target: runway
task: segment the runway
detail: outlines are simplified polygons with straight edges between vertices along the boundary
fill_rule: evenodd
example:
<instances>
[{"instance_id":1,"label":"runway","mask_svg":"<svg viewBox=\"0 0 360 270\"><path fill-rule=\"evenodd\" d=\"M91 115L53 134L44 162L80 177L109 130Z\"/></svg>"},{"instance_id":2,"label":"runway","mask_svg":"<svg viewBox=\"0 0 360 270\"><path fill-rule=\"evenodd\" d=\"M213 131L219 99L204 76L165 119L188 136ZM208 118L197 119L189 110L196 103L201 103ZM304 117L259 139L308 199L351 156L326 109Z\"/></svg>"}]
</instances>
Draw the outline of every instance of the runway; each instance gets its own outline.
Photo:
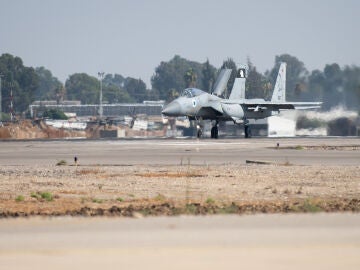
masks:
<instances>
[{"instance_id":1,"label":"runway","mask_svg":"<svg viewBox=\"0 0 360 270\"><path fill-rule=\"evenodd\" d=\"M344 213L343 214L291 215L276 215L189 217L183 216L171 218L167 217L138 219L63 218L45 219L16 219L1 221L0 226L0 269L43 269L48 268L55 269L108 269L112 268L125 269L271 269L360 269L360 215Z\"/></svg>"},{"instance_id":2,"label":"runway","mask_svg":"<svg viewBox=\"0 0 360 270\"><path fill-rule=\"evenodd\" d=\"M360 138L349 138L345 137L331 138L253 138L248 140L242 139L210 140L187 139L129 140L96 140L22 141L0 141L0 164L5 165L54 165L60 160L66 160L70 165L73 161L76 155L81 165L134 165L138 164L155 165L200 164L244 164L246 160L260 160L281 163L289 163L297 165L360 165ZM308 149L300 150L304 146L357 146L356 150L330 150ZM299 149L290 149L286 147L298 147ZM277 142L281 148L276 149Z\"/></svg>"}]
</instances>

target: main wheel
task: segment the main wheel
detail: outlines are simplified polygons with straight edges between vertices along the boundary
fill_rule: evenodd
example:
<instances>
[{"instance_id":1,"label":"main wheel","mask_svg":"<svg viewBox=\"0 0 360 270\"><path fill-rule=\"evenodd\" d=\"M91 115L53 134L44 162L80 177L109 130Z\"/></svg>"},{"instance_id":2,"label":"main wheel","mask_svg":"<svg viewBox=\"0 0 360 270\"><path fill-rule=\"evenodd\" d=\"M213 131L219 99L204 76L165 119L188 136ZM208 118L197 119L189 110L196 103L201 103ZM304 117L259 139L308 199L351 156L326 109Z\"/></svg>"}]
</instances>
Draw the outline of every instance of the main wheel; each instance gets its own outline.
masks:
<instances>
[{"instance_id":1,"label":"main wheel","mask_svg":"<svg viewBox=\"0 0 360 270\"><path fill-rule=\"evenodd\" d=\"M218 127L217 126L213 127L214 129L214 137L212 138L218 139Z\"/></svg>"},{"instance_id":2,"label":"main wheel","mask_svg":"<svg viewBox=\"0 0 360 270\"><path fill-rule=\"evenodd\" d=\"M218 139L218 127L217 126L213 126L211 129L211 138L216 139Z\"/></svg>"},{"instance_id":3,"label":"main wheel","mask_svg":"<svg viewBox=\"0 0 360 270\"><path fill-rule=\"evenodd\" d=\"M249 125L245 125L244 128L245 138L251 138L251 130Z\"/></svg>"}]
</instances>

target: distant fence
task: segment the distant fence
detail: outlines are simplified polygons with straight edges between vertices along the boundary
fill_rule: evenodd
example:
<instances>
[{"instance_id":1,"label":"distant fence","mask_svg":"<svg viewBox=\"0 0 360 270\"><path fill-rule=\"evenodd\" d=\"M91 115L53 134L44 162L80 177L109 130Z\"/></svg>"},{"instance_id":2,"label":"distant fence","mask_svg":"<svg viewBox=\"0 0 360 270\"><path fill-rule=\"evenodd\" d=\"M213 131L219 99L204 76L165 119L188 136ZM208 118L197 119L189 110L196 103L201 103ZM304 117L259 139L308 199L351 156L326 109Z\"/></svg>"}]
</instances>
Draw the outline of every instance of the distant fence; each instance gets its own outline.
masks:
<instances>
[{"instance_id":1,"label":"distant fence","mask_svg":"<svg viewBox=\"0 0 360 270\"><path fill-rule=\"evenodd\" d=\"M144 114L151 116L160 116L163 106L162 104L103 104L103 116L110 117L114 117L123 115ZM31 117L41 116L44 111L48 109L57 109L62 111L66 113L76 113L77 116L97 116L99 111L99 105L51 105L48 104L44 105L33 104L29 106Z\"/></svg>"}]
</instances>

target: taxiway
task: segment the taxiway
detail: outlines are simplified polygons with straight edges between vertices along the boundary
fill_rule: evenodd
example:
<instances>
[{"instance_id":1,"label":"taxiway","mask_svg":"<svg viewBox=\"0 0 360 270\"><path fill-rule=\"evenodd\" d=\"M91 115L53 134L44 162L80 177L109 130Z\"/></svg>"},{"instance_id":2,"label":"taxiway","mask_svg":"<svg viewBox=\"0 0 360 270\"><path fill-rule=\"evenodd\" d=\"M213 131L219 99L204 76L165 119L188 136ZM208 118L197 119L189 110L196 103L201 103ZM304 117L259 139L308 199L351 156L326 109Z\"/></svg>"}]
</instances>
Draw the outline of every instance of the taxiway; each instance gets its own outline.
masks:
<instances>
[{"instance_id":1,"label":"taxiway","mask_svg":"<svg viewBox=\"0 0 360 270\"><path fill-rule=\"evenodd\" d=\"M77 156L81 165L134 165L138 164L155 165L176 165L182 163L201 164L244 164L246 160L261 160L282 163L289 163L299 165L358 165L360 161L360 138L349 138L340 137L336 138L253 138L249 140L242 139L208 140L187 139L131 140L92 140L26 141L0 141L0 165L54 165L60 160L65 160L69 163L73 162L73 157ZM354 150L337 150L301 149L305 146L355 146ZM280 149L275 148L279 142ZM292 147L298 149L288 149Z\"/></svg>"}]
</instances>

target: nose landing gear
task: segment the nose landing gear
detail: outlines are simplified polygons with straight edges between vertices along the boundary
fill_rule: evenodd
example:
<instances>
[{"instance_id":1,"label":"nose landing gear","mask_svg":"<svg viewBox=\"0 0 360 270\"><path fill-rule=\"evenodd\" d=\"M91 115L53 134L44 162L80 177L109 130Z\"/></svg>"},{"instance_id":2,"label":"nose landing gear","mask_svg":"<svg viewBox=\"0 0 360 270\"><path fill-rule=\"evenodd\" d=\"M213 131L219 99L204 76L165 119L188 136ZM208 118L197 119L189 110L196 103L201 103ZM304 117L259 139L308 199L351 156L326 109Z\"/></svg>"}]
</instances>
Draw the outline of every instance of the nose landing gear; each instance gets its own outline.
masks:
<instances>
[{"instance_id":1,"label":"nose landing gear","mask_svg":"<svg viewBox=\"0 0 360 270\"><path fill-rule=\"evenodd\" d=\"M201 126L199 125L197 125L197 131L196 132L197 138L201 138L203 133L202 130Z\"/></svg>"}]
</instances>

